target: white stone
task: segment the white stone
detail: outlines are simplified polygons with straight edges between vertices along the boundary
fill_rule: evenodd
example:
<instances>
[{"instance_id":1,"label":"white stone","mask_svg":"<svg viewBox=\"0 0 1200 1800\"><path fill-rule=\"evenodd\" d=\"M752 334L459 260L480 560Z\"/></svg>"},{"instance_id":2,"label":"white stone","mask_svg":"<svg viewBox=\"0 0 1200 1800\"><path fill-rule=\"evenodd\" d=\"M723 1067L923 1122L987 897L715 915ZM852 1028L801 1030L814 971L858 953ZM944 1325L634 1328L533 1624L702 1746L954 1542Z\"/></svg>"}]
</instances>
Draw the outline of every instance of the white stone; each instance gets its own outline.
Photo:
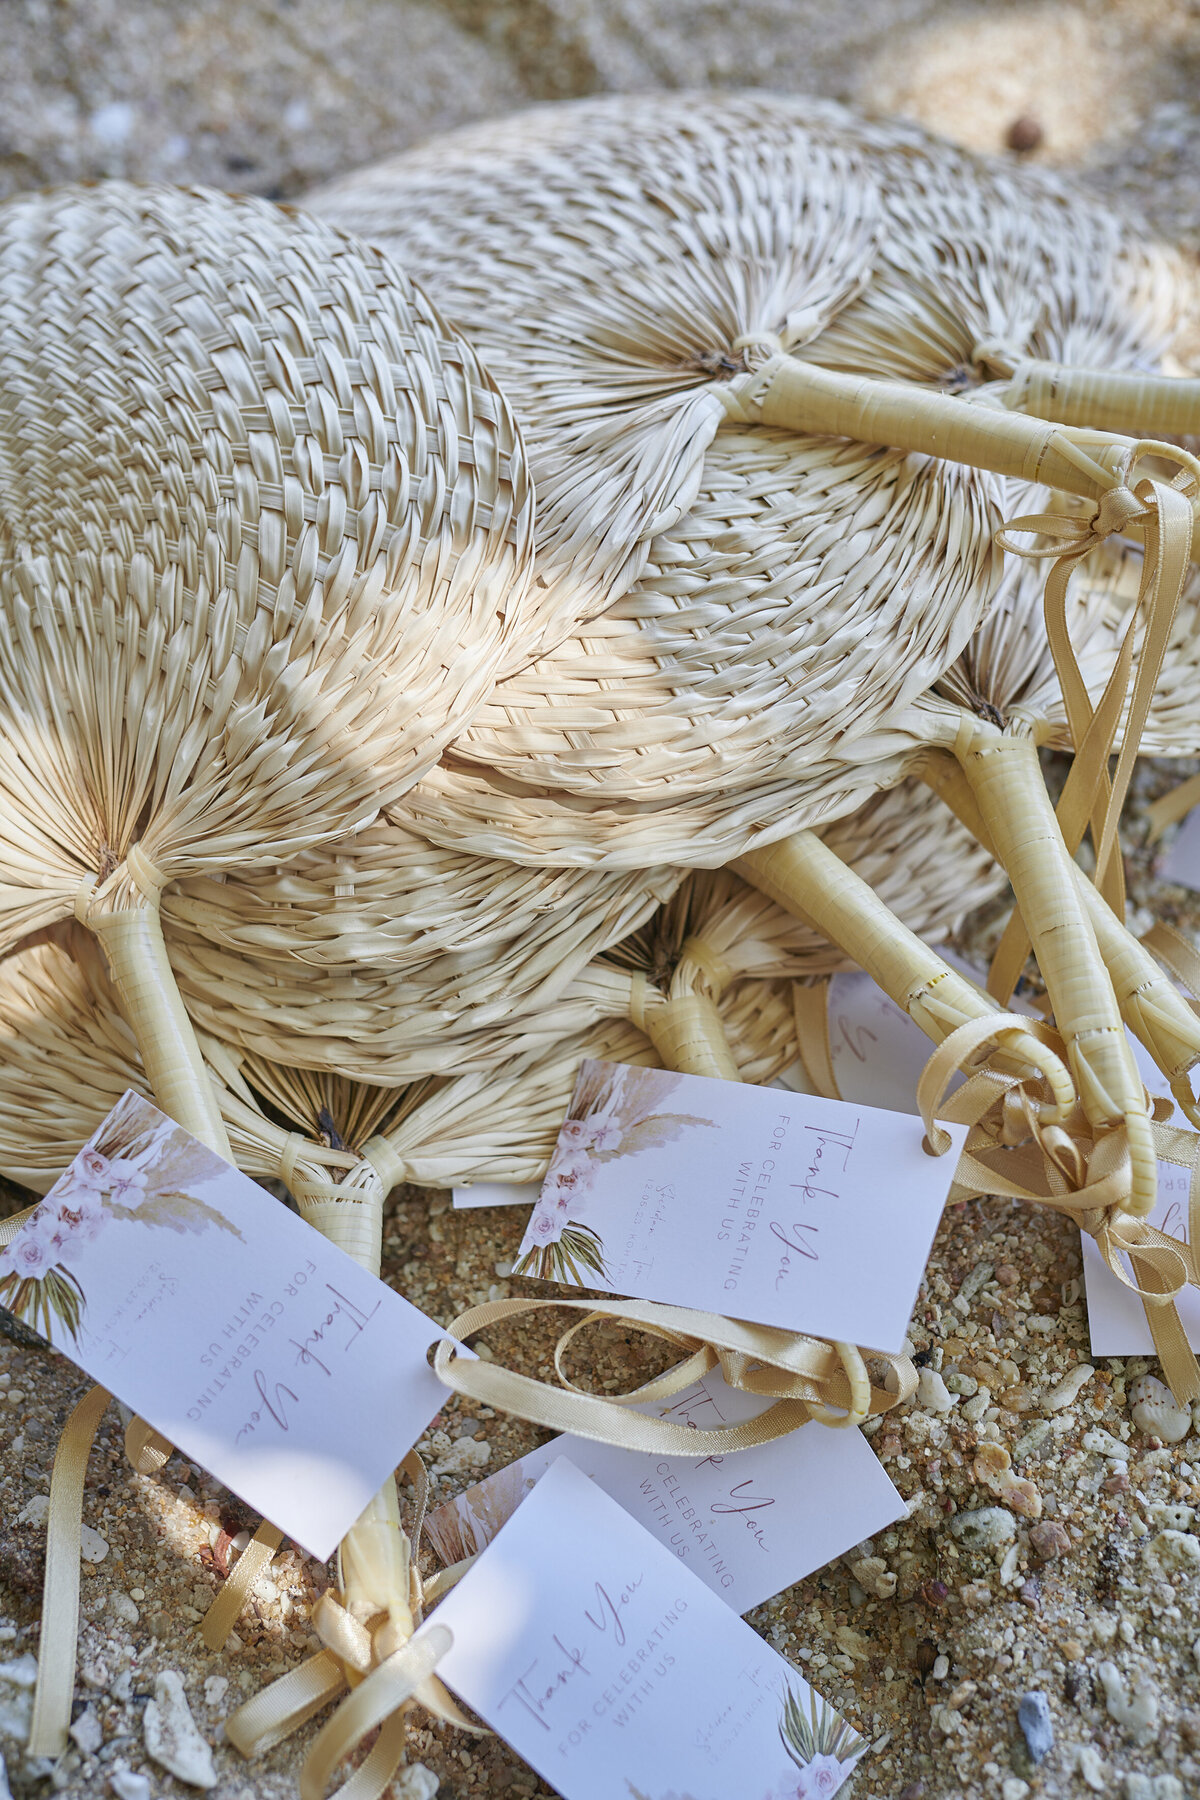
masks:
<instances>
[{"instance_id":1,"label":"white stone","mask_svg":"<svg viewBox=\"0 0 1200 1800\"><path fill-rule=\"evenodd\" d=\"M1162 1573L1182 1572L1186 1571L1194 1573L1200 1568L1200 1537L1182 1531L1170 1529L1161 1532L1144 1546L1143 1555L1146 1562Z\"/></svg>"},{"instance_id":2,"label":"white stone","mask_svg":"<svg viewBox=\"0 0 1200 1800\"><path fill-rule=\"evenodd\" d=\"M17 1516L17 1523L26 1523L40 1528L46 1522L49 1506L49 1495L39 1494L32 1497Z\"/></svg>"},{"instance_id":3,"label":"white stone","mask_svg":"<svg viewBox=\"0 0 1200 1800\"><path fill-rule=\"evenodd\" d=\"M33 1696L32 1691L37 1677L37 1662L31 1654L0 1665L0 1734L10 1736L23 1743L28 1735Z\"/></svg>"},{"instance_id":4,"label":"white stone","mask_svg":"<svg viewBox=\"0 0 1200 1800\"><path fill-rule=\"evenodd\" d=\"M1049 1412L1058 1412L1069 1406L1074 1402L1083 1386L1091 1379L1095 1372L1091 1365L1081 1364L1072 1370L1044 1397L1043 1404L1045 1410Z\"/></svg>"},{"instance_id":5,"label":"white stone","mask_svg":"<svg viewBox=\"0 0 1200 1800\"><path fill-rule=\"evenodd\" d=\"M402 1768L393 1779L392 1792L395 1800L434 1800L439 1790L439 1778L424 1764L409 1764Z\"/></svg>"},{"instance_id":6,"label":"white stone","mask_svg":"<svg viewBox=\"0 0 1200 1800\"><path fill-rule=\"evenodd\" d=\"M147 1752L151 1758L188 1785L204 1788L215 1787L218 1778L214 1766L211 1748L201 1736L192 1717L180 1675L174 1671L165 1671L156 1678L154 1699L147 1703L144 1718L144 1737Z\"/></svg>"},{"instance_id":7,"label":"white stone","mask_svg":"<svg viewBox=\"0 0 1200 1800\"><path fill-rule=\"evenodd\" d=\"M1124 1777L1123 1790L1124 1800L1185 1800L1183 1787L1178 1778L1170 1774L1151 1776L1130 1772Z\"/></svg>"},{"instance_id":8,"label":"white stone","mask_svg":"<svg viewBox=\"0 0 1200 1800\"><path fill-rule=\"evenodd\" d=\"M944 1681L949 1673L950 1663L948 1655L942 1654L935 1658L932 1673L933 1680Z\"/></svg>"},{"instance_id":9,"label":"white stone","mask_svg":"<svg viewBox=\"0 0 1200 1800\"><path fill-rule=\"evenodd\" d=\"M434 1476L469 1474L484 1467L490 1461L491 1449L487 1441L466 1437L461 1437L452 1443L446 1453L435 1462L431 1471Z\"/></svg>"},{"instance_id":10,"label":"white stone","mask_svg":"<svg viewBox=\"0 0 1200 1800\"><path fill-rule=\"evenodd\" d=\"M108 1612L119 1621L132 1625L139 1623L140 1615L138 1607L129 1595L119 1590L114 1590L108 1595L107 1606Z\"/></svg>"},{"instance_id":11,"label":"white stone","mask_svg":"<svg viewBox=\"0 0 1200 1800\"><path fill-rule=\"evenodd\" d=\"M1135 1745L1145 1747L1156 1737L1159 1718L1158 1698L1140 1670L1131 1675L1128 1690L1115 1664L1107 1661L1099 1665L1097 1675L1104 1692L1107 1711Z\"/></svg>"},{"instance_id":12,"label":"white stone","mask_svg":"<svg viewBox=\"0 0 1200 1800\"><path fill-rule=\"evenodd\" d=\"M1088 1788L1097 1793L1102 1793L1106 1787L1107 1779L1106 1767L1097 1749L1091 1745L1079 1745L1076 1751L1076 1766L1078 1774Z\"/></svg>"},{"instance_id":13,"label":"white stone","mask_svg":"<svg viewBox=\"0 0 1200 1800\"><path fill-rule=\"evenodd\" d=\"M1099 1428L1093 1428L1084 1435L1082 1442L1085 1449L1093 1453L1119 1460L1125 1460L1128 1455L1128 1447L1108 1432Z\"/></svg>"},{"instance_id":14,"label":"white stone","mask_svg":"<svg viewBox=\"0 0 1200 1800\"><path fill-rule=\"evenodd\" d=\"M1002 1800L1026 1800L1031 1791L1028 1783L1018 1777L1009 1777L1003 1781L1001 1788Z\"/></svg>"},{"instance_id":15,"label":"white stone","mask_svg":"<svg viewBox=\"0 0 1200 1800\"><path fill-rule=\"evenodd\" d=\"M97 1564L103 1560L108 1553L109 1545L101 1535L89 1526L81 1525L81 1555L83 1560L91 1564Z\"/></svg>"},{"instance_id":16,"label":"white stone","mask_svg":"<svg viewBox=\"0 0 1200 1800\"><path fill-rule=\"evenodd\" d=\"M207 1677L204 1686L204 1697L206 1705L210 1707L216 1707L221 1703L228 1689L229 1683L227 1677L216 1675Z\"/></svg>"},{"instance_id":17,"label":"white stone","mask_svg":"<svg viewBox=\"0 0 1200 1800\"><path fill-rule=\"evenodd\" d=\"M991 1547L1010 1542L1016 1535L1016 1525L1012 1514L1002 1507L989 1507L955 1515L950 1519L949 1526L952 1536L969 1549Z\"/></svg>"},{"instance_id":18,"label":"white stone","mask_svg":"<svg viewBox=\"0 0 1200 1800\"><path fill-rule=\"evenodd\" d=\"M957 1398L949 1392L941 1375L927 1367L920 1370L916 1399L917 1405L923 1410L940 1414L952 1410L958 1403Z\"/></svg>"},{"instance_id":19,"label":"white stone","mask_svg":"<svg viewBox=\"0 0 1200 1800\"><path fill-rule=\"evenodd\" d=\"M69 1734L79 1749L86 1755L94 1755L100 1748L103 1742L103 1730L94 1708L90 1706L70 1725Z\"/></svg>"},{"instance_id":20,"label":"white stone","mask_svg":"<svg viewBox=\"0 0 1200 1800\"><path fill-rule=\"evenodd\" d=\"M1190 1407L1178 1405L1167 1387L1155 1377L1145 1374L1135 1381L1129 1391L1132 1404L1131 1415L1135 1428L1166 1443L1178 1442L1188 1435L1192 1425L1192 1413Z\"/></svg>"},{"instance_id":21,"label":"white stone","mask_svg":"<svg viewBox=\"0 0 1200 1800\"><path fill-rule=\"evenodd\" d=\"M109 1781L113 1794L120 1800L151 1800L152 1791L148 1776L131 1771L124 1765L119 1765L110 1774Z\"/></svg>"}]
</instances>

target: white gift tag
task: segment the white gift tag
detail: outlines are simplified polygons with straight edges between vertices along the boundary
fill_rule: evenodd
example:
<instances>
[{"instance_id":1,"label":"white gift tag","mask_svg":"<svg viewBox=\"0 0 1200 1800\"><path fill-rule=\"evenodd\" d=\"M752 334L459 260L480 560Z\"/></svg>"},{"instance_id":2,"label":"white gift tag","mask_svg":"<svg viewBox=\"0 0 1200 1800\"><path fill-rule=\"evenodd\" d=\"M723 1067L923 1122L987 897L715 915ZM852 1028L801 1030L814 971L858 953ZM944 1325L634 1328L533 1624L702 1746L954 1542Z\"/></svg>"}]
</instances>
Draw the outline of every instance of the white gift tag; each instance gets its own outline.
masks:
<instances>
[{"instance_id":1,"label":"white gift tag","mask_svg":"<svg viewBox=\"0 0 1200 1800\"><path fill-rule=\"evenodd\" d=\"M866 1747L852 1727L706 1585L565 1458L558 1458L476 1562L440 1604L422 1632L448 1626L454 1641L436 1668L441 1678L567 1800L786 1800L837 1792Z\"/></svg>"},{"instance_id":2,"label":"white gift tag","mask_svg":"<svg viewBox=\"0 0 1200 1800\"><path fill-rule=\"evenodd\" d=\"M259 1187L138 1096L127 1093L0 1257L0 1300L181 1450L323 1561L439 1410L445 1396L425 1357L442 1330Z\"/></svg>"},{"instance_id":3,"label":"white gift tag","mask_svg":"<svg viewBox=\"0 0 1200 1800\"><path fill-rule=\"evenodd\" d=\"M1161 869L1161 879L1200 891L1200 806L1187 813L1164 857Z\"/></svg>"},{"instance_id":4,"label":"white gift tag","mask_svg":"<svg viewBox=\"0 0 1200 1800\"><path fill-rule=\"evenodd\" d=\"M739 1614L748 1611L905 1515L905 1503L859 1431L831 1429L815 1422L754 1449L723 1456L666 1457L627 1450L571 1436L560 1436L434 1510L426 1519L426 1532L446 1564L481 1551L554 1461L564 1453ZM700 1429L718 1428L752 1418L772 1402L728 1387L715 1369L664 1404L638 1409Z\"/></svg>"},{"instance_id":5,"label":"white gift tag","mask_svg":"<svg viewBox=\"0 0 1200 1800\"><path fill-rule=\"evenodd\" d=\"M966 1127L948 1127L953 1147L939 1158L925 1152L919 1120L881 1110L721 1080L591 1060L584 1062L539 1200L528 1224L514 1272L689 1307L893 1352L899 1350L966 1132Z\"/></svg>"},{"instance_id":6,"label":"white gift tag","mask_svg":"<svg viewBox=\"0 0 1200 1800\"><path fill-rule=\"evenodd\" d=\"M535 1204L539 1191L538 1183L480 1182L469 1186L452 1188L452 1207L457 1210L499 1206L523 1205L528 1207Z\"/></svg>"}]
</instances>

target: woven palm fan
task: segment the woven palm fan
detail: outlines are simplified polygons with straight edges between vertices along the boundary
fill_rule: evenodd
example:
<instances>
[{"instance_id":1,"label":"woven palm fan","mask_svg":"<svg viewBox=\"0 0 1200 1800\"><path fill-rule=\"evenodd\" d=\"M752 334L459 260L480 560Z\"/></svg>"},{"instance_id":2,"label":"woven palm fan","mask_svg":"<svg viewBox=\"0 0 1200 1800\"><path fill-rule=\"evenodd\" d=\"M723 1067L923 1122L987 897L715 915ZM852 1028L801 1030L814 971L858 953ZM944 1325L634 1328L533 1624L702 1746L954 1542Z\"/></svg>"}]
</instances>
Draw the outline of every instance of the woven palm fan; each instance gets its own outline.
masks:
<instances>
[{"instance_id":1,"label":"woven palm fan","mask_svg":"<svg viewBox=\"0 0 1200 1800\"><path fill-rule=\"evenodd\" d=\"M622 871L541 870L458 852L420 837L403 825L382 820L352 835L307 851L283 867L237 870L178 883L164 894L161 908L169 936L176 929L234 951L334 970L366 963L401 970L427 968L442 956L511 957L519 939L528 957L536 938L543 972L561 963L566 981L577 946L623 934L637 908L665 901L679 876L666 869Z\"/></svg>"},{"instance_id":2,"label":"woven palm fan","mask_svg":"<svg viewBox=\"0 0 1200 1800\"><path fill-rule=\"evenodd\" d=\"M160 1105L217 1149L228 1150L162 947L156 901L164 883L203 871L275 862L361 822L413 782L468 719L520 637L531 506L520 441L507 408L473 355L380 255L260 201L113 183L11 200L0 213L1 483L0 632L0 943L75 913L100 934Z\"/></svg>"},{"instance_id":3,"label":"woven palm fan","mask_svg":"<svg viewBox=\"0 0 1200 1800\"><path fill-rule=\"evenodd\" d=\"M424 967L355 960L375 948L390 949L393 931L415 955L415 924L431 919L430 936L442 942L469 942L473 910L459 921L437 895L438 852L427 846L409 868L413 914L389 872L389 833L379 827L368 836L385 847L378 871L372 853L360 883L358 857L339 846L309 855L300 881L290 871L260 881L196 882L163 902L168 949L190 1014L211 1035L255 1054L366 1082L399 1082L434 1073L486 1070L608 1017L630 1017L651 1035L668 1067L706 1074L731 1073L718 1019L678 990L672 1006L659 991L671 982L658 948L666 940L655 922L639 933L639 923L669 898L681 872L607 877L596 871L547 872L543 909L526 924L518 907L509 921L508 938L430 958ZM937 937L962 910L1003 877L937 803L912 784L828 829L828 843L874 884L910 928ZM686 911L716 958L745 974L784 977L836 965L839 956L812 931L729 877ZM542 872L445 854L441 866L472 881L467 896L474 903L479 872L492 869L514 899ZM297 893L320 971L290 957L292 900ZM628 939L628 955L588 958ZM476 905L488 921L494 910L485 885ZM713 921L713 935L699 931L701 915ZM670 911L667 935L685 914ZM620 906L602 904L615 888Z\"/></svg>"},{"instance_id":4,"label":"woven palm fan","mask_svg":"<svg viewBox=\"0 0 1200 1800\"><path fill-rule=\"evenodd\" d=\"M512 780L566 790L576 798L566 810L505 790L445 762L413 805L431 836L482 826L476 846L549 862L594 854L603 827L604 855L638 855L629 832L614 843L617 808L672 858L671 809L687 813L690 860L718 860L704 828L721 827L720 855L744 848L759 823L744 792L757 779L789 777L794 796L781 818L777 790L765 796L771 835L848 804L844 776L837 792L815 773L821 757L869 732L916 669L914 625L932 620L934 598L952 585L972 527L969 509L927 508L921 480L958 480L969 495L989 493L979 477L897 459L905 495L891 506L878 455L751 431L715 438L691 512L657 539L639 585L576 639L502 688L455 750ZM518 127L499 127L489 141L491 162L525 192L543 255L530 258L525 237L509 252L486 202L477 199L474 240L456 243L456 268L474 262L476 313L460 281L448 302L495 350L543 448L550 437L582 481L579 424L600 397L615 411L600 371L609 346L608 328L562 325L554 377L546 375L511 289L526 297L541 283L540 321L557 317L544 248L552 230L585 245L602 271L627 232L632 178L649 220L666 206L657 114L632 130L628 104L602 116L594 105L579 111L575 138L555 125L549 153L559 174L549 200L536 201L532 168L547 146ZM918 407L910 390L880 389L776 357L736 403L769 421L825 428L929 448L948 447L1014 473L1054 470L1054 479L1095 492L1131 447L1055 440L1051 432L1010 462L983 441L1015 424L1012 418L930 394ZM391 183L395 240L422 266L422 182L438 187L481 173L478 132L457 160L452 151L367 180L362 214L345 185L323 202L379 237L380 187ZM745 311L734 347L797 338L785 319ZM695 159L727 152L709 108L694 130L693 162L675 179L695 182ZM672 381L704 386L713 369L676 337ZM690 302L700 257L693 242L676 245L681 294ZM643 378L665 381L661 336L639 350ZM889 559L891 616L873 600L872 583ZM813 145L787 107L774 135ZM833 593L846 614L834 630L817 597ZM639 320L622 314L622 354L628 364ZM1098 1120L1115 1116L1093 1081L1086 1100ZM924 437L909 428L917 413L937 422ZM570 387L561 367L566 345L575 356ZM1069 1038L1080 1035L1059 992ZM687 142L690 130L673 115L669 126ZM899 640L905 652L894 667L886 654ZM851 497L850 518L836 518L844 495ZM905 601L918 597L916 610L901 623ZM617 303L605 281L606 319ZM754 137L738 119L737 143ZM991 544L980 520L980 552ZM1105 982L1096 956L1090 977Z\"/></svg>"}]
</instances>

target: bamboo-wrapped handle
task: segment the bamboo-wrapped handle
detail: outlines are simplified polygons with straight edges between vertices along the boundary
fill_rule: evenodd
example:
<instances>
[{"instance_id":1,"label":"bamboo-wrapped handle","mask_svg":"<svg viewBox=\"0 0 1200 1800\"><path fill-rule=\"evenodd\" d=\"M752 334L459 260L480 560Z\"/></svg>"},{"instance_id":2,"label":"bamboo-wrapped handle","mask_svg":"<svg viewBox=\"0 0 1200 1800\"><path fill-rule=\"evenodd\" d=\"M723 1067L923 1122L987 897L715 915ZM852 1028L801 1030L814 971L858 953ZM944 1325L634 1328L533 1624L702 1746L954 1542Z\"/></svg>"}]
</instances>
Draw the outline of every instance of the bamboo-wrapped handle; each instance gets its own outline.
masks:
<instances>
[{"instance_id":1,"label":"bamboo-wrapped handle","mask_svg":"<svg viewBox=\"0 0 1200 1800\"><path fill-rule=\"evenodd\" d=\"M700 994L684 992L668 996L661 1005L646 1007L645 1029L667 1070L737 1081L740 1076L728 1044L718 1009L710 999Z\"/></svg>"},{"instance_id":2,"label":"bamboo-wrapped handle","mask_svg":"<svg viewBox=\"0 0 1200 1800\"><path fill-rule=\"evenodd\" d=\"M1157 1183L1157 1166L1144 1090L1126 1039L1120 1010L1059 825L1045 788L1033 740L1009 736L981 723L973 732L962 731L955 751L978 803L990 841L1011 882L1051 1000L1057 1027L1065 1042L1086 1118L1100 1132L1123 1125L1127 1128L1132 1169L1132 1190L1126 1208L1141 1216L1153 1210Z\"/></svg>"},{"instance_id":3,"label":"bamboo-wrapped handle","mask_svg":"<svg viewBox=\"0 0 1200 1800\"><path fill-rule=\"evenodd\" d=\"M787 355L771 359L759 373L741 378L721 391L732 416L792 430L840 436L957 462L1095 500L1121 483L1135 454L1150 448L1138 439L1072 427L997 407L968 404L957 398L913 385L830 371Z\"/></svg>"},{"instance_id":4,"label":"bamboo-wrapped handle","mask_svg":"<svg viewBox=\"0 0 1200 1800\"><path fill-rule=\"evenodd\" d=\"M1170 1081L1171 1093L1190 1122L1200 1129L1200 1109L1185 1076L1200 1058L1200 1020L1145 946L1124 925L1076 863L1072 864L1076 885L1113 984L1122 1018ZM937 751L922 759L918 772L989 853L996 851L976 800L959 765L949 756Z\"/></svg>"},{"instance_id":5,"label":"bamboo-wrapped handle","mask_svg":"<svg viewBox=\"0 0 1200 1800\"><path fill-rule=\"evenodd\" d=\"M1006 405L1019 412L1074 427L1090 427L1142 436L1150 433L1175 435L1200 434L1200 380L1077 368L1046 361L1031 360L1019 363L1011 375L1005 397Z\"/></svg>"},{"instance_id":6,"label":"bamboo-wrapped handle","mask_svg":"<svg viewBox=\"0 0 1200 1800\"><path fill-rule=\"evenodd\" d=\"M86 908L85 922L98 938L126 1020L135 1037L145 1073L155 1099L162 1111L229 1163L235 1161L213 1085L210 1081L192 1024L183 1005L167 955L156 898L149 899L131 884L121 883L93 898Z\"/></svg>"},{"instance_id":7,"label":"bamboo-wrapped handle","mask_svg":"<svg viewBox=\"0 0 1200 1800\"><path fill-rule=\"evenodd\" d=\"M964 1023L999 1011L995 1004L949 966L894 916L865 882L812 832L800 831L764 849L749 852L730 866L784 909L806 920L857 963L937 1044ZM1034 1069L1046 1079L1054 1100L1053 1114L1064 1120L1075 1106L1075 1093L1067 1071L1059 1058L1030 1032L1006 1028L996 1034L999 1047L1018 1066Z\"/></svg>"}]
</instances>

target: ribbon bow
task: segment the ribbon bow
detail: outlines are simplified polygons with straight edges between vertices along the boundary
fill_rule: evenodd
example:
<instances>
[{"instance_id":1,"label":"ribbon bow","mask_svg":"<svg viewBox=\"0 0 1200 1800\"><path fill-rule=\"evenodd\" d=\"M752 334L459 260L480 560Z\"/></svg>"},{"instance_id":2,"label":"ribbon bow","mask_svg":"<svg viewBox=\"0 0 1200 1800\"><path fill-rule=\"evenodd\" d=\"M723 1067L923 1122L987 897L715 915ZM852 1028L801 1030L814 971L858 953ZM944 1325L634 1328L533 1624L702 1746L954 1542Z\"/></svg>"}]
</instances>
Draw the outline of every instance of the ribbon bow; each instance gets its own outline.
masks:
<instances>
[{"instance_id":1,"label":"ribbon bow","mask_svg":"<svg viewBox=\"0 0 1200 1800\"><path fill-rule=\"evenodd\" d=\"M1123 479L1086 516L1028 515L1010 521L995 534L1000 547L1024 558L1056 558L1045 588L1045 628L1061 686L1075 755L1056 811L1069 853L1074 853L1090 823L1096 855L1095 883L1119 918L1124 916L1125 894L1117 834L1118 823L1191 559L1196 480L1189 457L1172 484L1147 479L1129 487L1128 472L1144 455L1171 456L1171 446L1145 442L1131 447ZM1146 540L1142 579L1128 626L1099 703L1094 707L1071 642L1065 611L1070 578L1080 560L1110 535L1127 532L1139 524ZM989 991L1003 1004L1013 990L1029 949L1029 935L1019 914L1014 912L994 957L988 983ZM1129 699L1116 773L1110 779L1108 763ZM1051 541L1031 546L1015 545L1010 534L1029 531ZM1141 622L1145 622L1136 678L1129 694L1136 633Z\"/></svg>"}]
</instances>

